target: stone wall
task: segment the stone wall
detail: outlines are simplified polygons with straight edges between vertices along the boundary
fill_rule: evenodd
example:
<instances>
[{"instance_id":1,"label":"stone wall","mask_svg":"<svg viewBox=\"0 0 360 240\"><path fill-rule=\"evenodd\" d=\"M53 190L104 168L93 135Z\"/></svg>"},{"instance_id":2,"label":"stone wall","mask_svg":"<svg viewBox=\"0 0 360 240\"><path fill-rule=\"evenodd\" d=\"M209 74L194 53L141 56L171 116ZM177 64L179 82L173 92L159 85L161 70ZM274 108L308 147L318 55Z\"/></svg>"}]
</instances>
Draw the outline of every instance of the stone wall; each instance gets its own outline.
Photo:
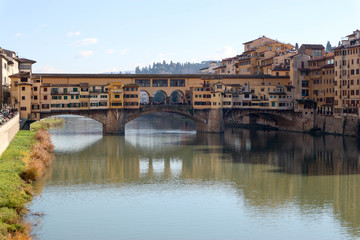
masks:
<instances>
[{"instance_id":1,"label":"stone wall","mask_svg":"<svg viewBox=\"0 0 360 240\"><path fill-rule=\"evenodd\" d=\"M19 121L19 115L18 113L15 117L3 125L0 126L0 157L2 154L6 149L16 134L19 130L20 126Z\"/></svg>"},{"instance_id":2,"label":"stone wall","mask_svg":"<svg viewBox=\"0 0 360 240\"><path fill-rule=\"evenodd\" d=\"M315 119L315 127L321 129L322 132L330 134L346 135L351 136L359 136L359 124L360 122L358 117L354 117L348 116L340 117L328 116L318 115Z\"/></svg>"}]
</instances>

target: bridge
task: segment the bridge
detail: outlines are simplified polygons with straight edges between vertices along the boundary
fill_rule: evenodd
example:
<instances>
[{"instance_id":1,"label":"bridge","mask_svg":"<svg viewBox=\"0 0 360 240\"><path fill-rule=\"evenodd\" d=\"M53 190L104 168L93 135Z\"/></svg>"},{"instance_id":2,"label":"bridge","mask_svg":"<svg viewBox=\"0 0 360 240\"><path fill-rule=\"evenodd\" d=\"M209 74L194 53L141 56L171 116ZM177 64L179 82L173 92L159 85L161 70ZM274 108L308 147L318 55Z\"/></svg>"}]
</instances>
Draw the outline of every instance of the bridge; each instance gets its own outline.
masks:
<instances>
[{"instance_id":1,"label":"bridge","mask_svg":"<svg viewBox=\"0 0 360 240\"><path fill-rule=\"evenodd\" d=\"M124 134L125 124L134 119L150 113L161 112L177 113L195 121L198 132L224 132L224 125L262 125L277 129L283 129L295 131L306 131L313 127L314 114L299 113L294 112L293 89L289 82L289 77L244 75L218 75L180 74L158 75L116 74L12 74L12 104L19 109L22 120L32 121L55 115L71 114L89 117L102 123L105 134ZM152 101L158 91L163 93L162 100ZM176 92L177 100L172 101L171 95ZM141 95L147 95L147 102L141 99Z\"/></svg>"},{"instance_id":2,"label":"bridge","mask_svg":"<svg viewBox=\"0 0 360 240\"><path fill-rule=\"evenodd\" d=\"M190 105L173 105L167 104L165 105L142 105L137 109L120 109L84 110L63 110L41 113L41 118L45 118L60 115L77 115L91 118L103 124L103 134L125 134L125 124L144 115L153 113L164 112L173 113L181 115L192 120L196 123L196 128L197 132L202 132L223 133L225 125L234 126L256 126L260 125L266 128L276 129L297 130L301 118L298 113L291 111L244 109L195 109Z\"/></svg>"}]
</instances>

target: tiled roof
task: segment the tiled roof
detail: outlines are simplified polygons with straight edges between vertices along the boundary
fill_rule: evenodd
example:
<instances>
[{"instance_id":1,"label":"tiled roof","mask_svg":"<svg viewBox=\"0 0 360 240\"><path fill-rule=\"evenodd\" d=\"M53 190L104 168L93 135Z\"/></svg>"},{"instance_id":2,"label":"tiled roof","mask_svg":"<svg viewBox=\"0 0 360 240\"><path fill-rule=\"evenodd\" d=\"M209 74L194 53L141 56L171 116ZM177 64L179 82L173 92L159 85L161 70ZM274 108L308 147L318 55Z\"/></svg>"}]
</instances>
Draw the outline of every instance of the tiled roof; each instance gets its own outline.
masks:
<instances>
[{"instance_id":1,"label":"tiled roof","mask_svg":"<svg viewBox=\"0 0 360 240\"><path fill-rule=\"evenodd\" d=\"M20 58L17 60L21 63L29 63L33 64L37 62L36 61L24 58Z\"/></svg>"},{"instance_id":2,"label":"tiled roof","mask_svg":"<svg viewBox=\"0 0 360 240\"><path fill-rule=\"evenodd\" d=\"M302 44L300 48L305 47L303 48L310 49L325 49L323 45L319 44Z\"/></svg>"}]
</instances>

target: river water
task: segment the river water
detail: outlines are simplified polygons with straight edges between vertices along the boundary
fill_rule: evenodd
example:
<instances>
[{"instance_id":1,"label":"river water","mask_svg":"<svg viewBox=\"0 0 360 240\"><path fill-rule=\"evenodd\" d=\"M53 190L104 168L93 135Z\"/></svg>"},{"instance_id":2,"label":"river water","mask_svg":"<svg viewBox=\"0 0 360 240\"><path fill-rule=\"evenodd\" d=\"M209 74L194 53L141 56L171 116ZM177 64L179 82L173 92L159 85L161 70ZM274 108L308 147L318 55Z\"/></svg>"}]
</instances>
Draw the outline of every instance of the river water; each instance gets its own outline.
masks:
<instances>
[{"instance_id":1,"label":"river water","mask_svg":"<svg viewBox=\"0 0 360 240\"><path fill-rule=\"evenodd\" d=\"M223 134L196 134L194 125L186 120L168 115L140 118L126 125L126 136L102 136L101 126L98 122L82 117L64 117L67 122L63 128L52 130L52 139L55 145L55 160L46 175L36 186L38 194L29 206L30 212L28 218L34 224L33 233L36 239L46 240L65 239L103 240L108 239L164 239L168 240L187 239L219 240L234 239L317 239L360 239L360 180L359 143L356 138L345 138L336 136L314 137L304 134L282 132L229 129Z\"/></svg>"}]
</instances>

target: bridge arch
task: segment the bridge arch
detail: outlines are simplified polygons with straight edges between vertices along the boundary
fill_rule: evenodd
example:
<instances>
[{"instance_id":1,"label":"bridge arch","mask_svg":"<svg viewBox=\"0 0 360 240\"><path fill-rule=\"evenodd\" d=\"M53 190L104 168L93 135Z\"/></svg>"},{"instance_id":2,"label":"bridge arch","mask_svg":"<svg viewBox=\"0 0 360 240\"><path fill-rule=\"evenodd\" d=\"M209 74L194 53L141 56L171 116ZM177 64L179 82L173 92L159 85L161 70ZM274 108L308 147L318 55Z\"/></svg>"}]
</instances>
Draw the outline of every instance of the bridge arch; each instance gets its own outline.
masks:
<instances>
[{"instance_id":1,"label":"bridge arch","mask_svg":"<svg viewBox=\"0 0 360 240\"><path fill-rule=\"evenodd\" d=\"M150 104L151 102L151 98L149 92L145 90L140 90L140 104L143 105Z\"/></svg>"},{"instance_id":2,"label":"bridge arch","mask_svg":"<svg viewBox=\"0 0 360 240\"><path fill-rule=\"evenodd\" d=\"M108 112L107 114L106 110L101 110L89 111L83 110L85 111L63 111L59 112L43 113L40 114L40 119L51 117L59 116L64 115L69 115L86 117L90 119L94 120L102 124L103 133L104 132L106 132L106 128L108 123L107 117L108 119Z\"/></svg>"},{"instance_id":3,"label":"bridge arch","mask_svg":"<svg viewBox=\"0 0 360 240\"><path fill-rule=\"evenodd\" d=\"M250 126L259 125L263 126L267 128L268 127L274 129L283 129L289 127L294 127L295 123L294 116L288 111L268 110L234 109L233 109L230 114L225 114L224 121L231 124L250 125Z\"/></svg>"},{"instance_id":4,"label":"bridge arch","mask_svg":"<svg viewBox=\"0 0 360 240\"><path fill-rule=\"evenodd\" d=\"M130 122L140 117L150 114L162 112L170 113L174 113L185 117L192 120L197 124L204 124L204 119L197 116L194 116L191 111L182 106L181 108L177 107L176 108L171 106L163 106L159 105L161 106L145 106L143 107L141 112L137 112L133 114L128 114L126 119L125 124Z\"/></svg>"},{"instance_id":5,"label":"bridge arch","mask_svg":"<svg viewBox=\"0 0 360 240\"><path fill-rule=\"evenodd\" d=\"M171 92L170 97L170 104L184 104L186 102L185 95L181 90L175 90Z\"/></svg>"},{"instance_id":6,"label":"bridge arch","mask_svg":"<svg viewBox=\"0 0 360 240\"><path fill-rule=\"evenodd\" d=\"M166 104L168 102L168 98L167 93L163 90L157 90L152 97L152 99L151 103L154 104L158 105L162 104Z\"/></svg>"}]
</instances>

